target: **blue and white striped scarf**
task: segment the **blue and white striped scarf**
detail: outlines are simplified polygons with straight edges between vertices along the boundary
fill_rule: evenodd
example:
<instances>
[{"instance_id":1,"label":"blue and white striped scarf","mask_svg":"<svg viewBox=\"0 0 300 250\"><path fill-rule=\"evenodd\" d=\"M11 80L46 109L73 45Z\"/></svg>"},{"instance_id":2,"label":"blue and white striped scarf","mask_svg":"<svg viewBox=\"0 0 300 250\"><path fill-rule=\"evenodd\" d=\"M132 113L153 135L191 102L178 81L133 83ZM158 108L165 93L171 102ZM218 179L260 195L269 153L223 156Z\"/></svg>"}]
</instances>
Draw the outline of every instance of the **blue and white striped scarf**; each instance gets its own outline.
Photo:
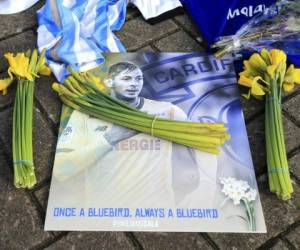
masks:
<instances>
[{"instance_id":1,"label":"blue and white striped scarf","mask_svg":"<svg viewBox=\"0 0 300 250\"><path fill-rule=\"evenodd\" d=\"M84 71L92 69L103 62L104 58L101 52L125 52L125 48L113 32L120 29L125 21L126 13L126 8L129 0L47 0L45 5L38 11L38 47L40 51L44 48L47 48L46 57L48 62L58 81L62 81L68 73L66 67L69 65L78 71ZM181 6L179 0L131 0L130 2L139 8L146 19L152 18L177 7Z\"/></svg>"}]
</instances>

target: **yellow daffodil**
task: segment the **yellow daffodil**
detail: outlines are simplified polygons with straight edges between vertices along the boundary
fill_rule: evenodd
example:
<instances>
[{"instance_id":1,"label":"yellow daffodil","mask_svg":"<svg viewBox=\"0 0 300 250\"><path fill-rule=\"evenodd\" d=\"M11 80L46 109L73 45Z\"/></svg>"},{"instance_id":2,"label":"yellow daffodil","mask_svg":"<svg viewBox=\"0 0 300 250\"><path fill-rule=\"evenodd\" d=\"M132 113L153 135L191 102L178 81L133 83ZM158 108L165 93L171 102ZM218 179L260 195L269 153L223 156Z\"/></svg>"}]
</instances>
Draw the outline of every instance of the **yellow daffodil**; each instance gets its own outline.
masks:
<instances>
[{"instance_id":1,"label":"yellow daffodil","mask_svg":"<svg viewBox=\"0 0 300 250\"><path fill-rule=\"evenodd\" d=\"M284 79L283 86L283 90L287 92L289 92L293 90L295 83L298 84L300 84L300 69L295 69L294 65L290 65L287 71L286 72Z\"/></svg>"},{"instance_id":2,"label":"yellow daffodil","mask_svg":"<svg viewBox=\"0 0 300 250\"><path fill-rule=\"evenodd\" d=\"M244 73L242 73L248 76L257 76L261 74L261 72L259 72L256 68L251 65L249 61L251 60L245 60L243 61L244 67Z\"/></svg>"},{"instance_id":3,"label":"yellow daffodil","mask_svg":"<svg viewBox=\"0 0 300 250\"><path fill-rule=\"evenodd\" d=\"M0 80L0 93L2 90L2 94L5 95L7 94L7 88L12 84L13 80L12 78L5 78L7 79Z\"/></svg>"},{"instance_id":4,"label":"yellow daffodil","mask_svg":"<svg viewBox=\"0 0 300 250\"><path fill-rule=\"evenodd\" d=\"M51 73L51 69L46 65L46 61L45 57L42 57L40 65L37 66L37 73L45 76L49 76Z\"/></svg>"},{"instance_id":5,"label":"yellow daffodil","mask_svg":"<svg viewBox=\"0 0 300 250\"><path fill-rule=\"evenodd\" d=\"M276 49L272 49L269 54L271 63L272 64L267 67L267 71L271 78L275 80L276 74L277 73L284 75L285 68L287 57L285 53L281 50Z\"/></svg>"},{"instance_id":6,"label":"yellow daffodil","mask_svg":"<svg viewBox=\"0 0 300 250\"><path fill-rule=\"evenodd\" d=\"M9 78L7 79L0 80L0 91L3 91L3 95L7 94L7 89L11 84L13 82L14 76L20 79L25 79L30 81L34 81L34 77L38 77L38 74L49 76L51 72L50 68L46 66L45 51L42 52L38 65L36 65L38 55L37 51L32 52L36 54L36 58L33 63L32 59L33 58L29 59L30 55L29 53L29 56L24 53L17 53L15 57L13 53L7 53L3 56L7 59L9 65L8 72Z\"/></svg>"},{"instance_id":7,"label":"yellow daffodil","mask_svg":"<svg viewBox=\"0 0 300 250\"><path fill-rule=\"evenodd\" d=\"M286 63L287 59L287 57L285 53L284 52L284 51L276 49L272 49L269 54L271 59L271 63L275 65L280 65L282 63Z\"/></svg>"},{"instance_id":8,"label":"yellow daffodil","mask_svg":"<svg viewBox=\"0 0 300 250\"><path fill-rule=\"evenodd\" d=\"M48 66L44 65L43 65L39 71L38 73L45 76L49 76L51 74L51 70Z\"/></svg>"},{"instance_id":9,"label":"yellow daffodil","mask_svg":"<svg viewBox=\"0 0 300 250\"><path fill-rule=\"evenodd\" d=\"M11 53L7 53L3 56L7 59L9 64L8 73L11 79L13 78L13 75L20 77L26 78L28 80L33 80L33 78L31 73L29 70L29 58L26 57L24 53L19 53L15 56Z\"/></svg>"},{"instance_id":10,"label":"yellow daffodil","mask_svg":"<svg viewBox=\"0 0 300 250\"><path fill-rule=\"evenodd\" d=\"M255 97L259 97L265 95L265 92L268 90L258 81L263 81L262 77L258 76L253 78L249 78L243 75L241 75L238 82L241 85L250 88L250 89L247 95L242 95L248 99L250 98L250 94L254 96Z\"/></svg>"}]
</instances>

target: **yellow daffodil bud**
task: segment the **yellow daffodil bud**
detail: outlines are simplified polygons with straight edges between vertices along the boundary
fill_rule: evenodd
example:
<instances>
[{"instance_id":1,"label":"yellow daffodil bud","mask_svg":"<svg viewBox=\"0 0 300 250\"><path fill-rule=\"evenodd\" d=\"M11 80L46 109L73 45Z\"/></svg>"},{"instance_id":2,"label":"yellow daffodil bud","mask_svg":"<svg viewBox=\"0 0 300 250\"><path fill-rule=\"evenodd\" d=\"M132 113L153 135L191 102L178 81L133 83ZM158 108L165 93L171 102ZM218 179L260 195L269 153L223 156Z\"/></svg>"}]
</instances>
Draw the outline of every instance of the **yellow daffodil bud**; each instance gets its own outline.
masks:
<instances>
[{"instance_id":1,"label":"yellow daffodil bud","mask_svg":"<svg viewBox=\"0 0 300 250\"><path fill-rule=\"evenodd\" d=\"M51 69L46 65L46 61L45 54L46 50L44 49L40 55L39 59L37 63L36 69L37 73L45 76L49 76L51 73Z\"/></svg>"},{"instance_id":2,"label":"yellow daffodil bud","mask_svg":"<svg viewBox=\"0 0 300 250\"><path fill-rule=\"evenodd\" d=\"M244 69L245 73L242 74L247 74L247 76L254 76L252 77L256 76L261 75L261 71L260 73L256 68L252 66L248 60L244 60L243 65L244 63Z\"/></svg>"},{"instance_id":3,"label":"yellow daffodil bud","mask_svg":"<svg viewBox=\"0 0 300 250\"><path fill-rule=\"evenodd\" d=\"M296 84L300 84L300 69L295 68L293 64L292 65L291 64L286 72L284 79L283 86L283 90L287 92L289 92L293 90L295 82Z\"/></svg>"},{"instance_id":4,"label":"yellow daffodil bud","mask_svg":"<svg viewBox=\"0 0 300 250\"><path fill-rule=\"evenodd\" d=\"M95 84L96 86L100 91L104 91L106 88L106 87L100 79L100 78L95 76L92 74L88 72L86 72L85 76L87 80Z\"/></svg>"},{"instance_id":5,"label":"yellow daffodil bud","mask_svg":"<svg viewBox=\"0 0 300 250\"><path fill-rule=\"evenodd\" d=\"M45 64L43 65L42 65L38 72L38 73L42 75L47 76L51 75L51 69L47 66Z\"/></svg>"},{"instance_id":6,"label":"yellow daffodil bud","mask_svg":"<svg viewBox=\"0 0 300 250\"><path fill-rule=\"evenodd\" d=\"M276 49L272 49L269 54L271 59L271 64L279 66L277 65L280 65L282 63L286 63L287 59L287 57L285 53L284 52L284 51Z\"/></svg>"},{"instance_id":7,"label":"yellow daffodil bud","mask_svg":"<svg viewBox=\"0 0 300 250\"><path fill-rule=\"evenodd\" d=\"M60 89L60 84L55 82L52 84L52 89L58 93L60 95L62 95L62 93Z\"/></svg>"},{"instance_id":8,"label":"yellow daffodil bud","mask_svg":"<svg viewBox=\"0 0 300 250\"><path fill-rule=\"evenodd\" d=\"M250 57L249 62L249 63L256 71L261 72L265 72L266 68L267 68L267 64L266 63L260 55L261 54L255 53Z\"/></svg>"},{"instance_id":9,"label":"yellow daffodil bud","mask_svg":"<svg viewBox=\"0 0 300 250\"><path fill-rule=\"evenodd\" d=\"M274 79L279 76L282 79L285 73L286 67L286 63L287 57L283 50L274 49L272 50L271 50L269 54L271 65L270 64L267 68L267 72L271 78L272 79ZM262 52L265 54L266 54L266 52Z\"/></svg>"},{"instance_id":10,"label":"yellow daffodil bud","mask_svg":"<svg viewBox=\"0 0 300 250\"><path fill-rule=\"evenodd\" d=\"M271 60L268 50L264 49L262 49L260 54L262 58L265 62L268 66L269 65L271 64Z\"/></svg>"},{"instance_id":11,"label":"yellow daffodil bud","mask_svg":"<svg viewBox=\"0 0 300 250\"><path fill-rule=\"evenodd\" d=\"M29 69L28 69L31 73L35 72L36 65L38 60L38 53L36 49L34 49L31 55L29 65Z\"/></svg>"},{"instance_id":12,"label":"yellow daffodil bud","mask_svg":"<svg viewBox=\"0 0 300 250\"><path fill-rule=\"evenodd\" d=\"M2 90L2 94L5 95L7 94L7 90L8 88L12 83L13 82L13 78L8 78L0 80L0 93Z\"/></svg>"},{"instance_id":13,"label":"yellow daffodil bud","mask_svg":"<svg viewBox=\"0 0 300 250\"><path fill-rule=\"evenodd\" d=\"M284 82L283 85L283 90L286 92L290 92L294 89L294 85L296 85L292 82Z\"/></svg>"}]
</instances>

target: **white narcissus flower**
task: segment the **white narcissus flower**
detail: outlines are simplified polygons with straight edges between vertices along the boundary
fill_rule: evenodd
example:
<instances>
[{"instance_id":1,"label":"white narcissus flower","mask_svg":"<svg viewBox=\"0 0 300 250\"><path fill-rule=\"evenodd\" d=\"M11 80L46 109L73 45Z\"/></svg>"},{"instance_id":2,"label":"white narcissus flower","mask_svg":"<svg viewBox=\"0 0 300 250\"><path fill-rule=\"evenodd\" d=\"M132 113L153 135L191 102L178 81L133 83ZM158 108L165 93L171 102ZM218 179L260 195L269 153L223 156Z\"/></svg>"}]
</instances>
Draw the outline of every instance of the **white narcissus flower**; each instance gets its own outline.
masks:
<instances>
[{"instance_id":1,"label":"white narcissus flower","mask_svg":"<svg viewBox=\"0 0 300 250\"><path fill-rule=\"evenodd\" d=\"M240 180L240 186L243 191L245 191L249 189L250 189L250 187L248 183L248 182Z\"/></svg>"},{"instance_id":2,"label":"white narcissus flower","mask_svg":"<svg viewBox=\"0 0 300 250\"><path fill-rule=\"evenodd\" d=\"M242 199L244 199L249 202L255 200L256 198L257 191L256 190L251 188L248 182L242 180L238 180L234 178L230 177L226 178L221 178L220 181L223 185L223 187L221 191L223 193L229 198L233 200L234 205L239 205Z\"/></svg>"},{"instance_id":3,"label":"white narcissus flower","mask_svg":"<svg viewBox=\"0 0 300 250\"><path fill-rule=\"evenodd\" d=\"M224 184L222 185L230 184L234 183L236 180L236 179L232 177L229 177L225 178L220 178L220 183Z\"/></svg>"},{"instance_id":4,"label":"white narcissus flower","mask_svg":"<svg viewBox=\"0 0 300 250\"><path fill-rule=\"evenodd\" d=\"M250 188L250 189L245 195L246 200L249 202L254 201L256 199L257 191L254 189Z\"/></svg>"}]
</instances>

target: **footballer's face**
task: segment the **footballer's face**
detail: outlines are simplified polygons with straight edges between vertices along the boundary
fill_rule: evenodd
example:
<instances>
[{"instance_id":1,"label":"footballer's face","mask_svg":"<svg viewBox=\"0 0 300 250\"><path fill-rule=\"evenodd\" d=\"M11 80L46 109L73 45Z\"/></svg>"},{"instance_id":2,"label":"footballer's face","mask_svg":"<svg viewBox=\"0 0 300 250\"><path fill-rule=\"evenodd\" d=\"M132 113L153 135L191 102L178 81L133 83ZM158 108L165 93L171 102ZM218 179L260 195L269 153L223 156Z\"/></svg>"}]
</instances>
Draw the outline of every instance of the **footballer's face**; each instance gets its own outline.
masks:
<instances>
[{"instance_id":1,"label":"footballer's face","mask_svg":"<svg viewBox=\"0 0 300 250\"><path fill-rule=\"evenodd\" d=\"M114 92L119 99L124 100L137 99L142 89L143 83L143 75L142 71L138 68L135 69L131 71L125 70L121 72L112 79L113 83L112 87Z\"/></svg>"}]
</instances>

